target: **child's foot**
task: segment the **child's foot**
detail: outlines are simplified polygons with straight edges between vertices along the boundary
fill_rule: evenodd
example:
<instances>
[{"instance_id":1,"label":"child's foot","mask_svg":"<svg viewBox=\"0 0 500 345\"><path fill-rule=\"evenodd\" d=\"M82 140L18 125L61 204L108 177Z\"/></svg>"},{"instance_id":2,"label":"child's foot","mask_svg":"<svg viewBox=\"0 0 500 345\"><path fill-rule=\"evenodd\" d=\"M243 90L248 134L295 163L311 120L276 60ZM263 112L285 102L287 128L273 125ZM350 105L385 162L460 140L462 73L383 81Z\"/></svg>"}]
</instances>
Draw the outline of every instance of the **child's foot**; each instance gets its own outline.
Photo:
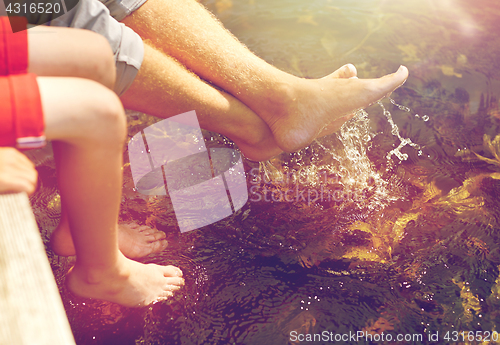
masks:
<instances>
[{"instance_id":1,"label":"child's foot","mask_svg":"<svg viewBox=\"0 0 500 345\"><path fill-rule=\"evenodd\" d=\"M128 307L140 307L148 305L158 301L166 300L173 295L173 292L181 288L184 284L184 280L182 277L182 272L179 268L172 266L161 266L153 264L142 264L120 255L117 261L116 266L105 269L86 269L77 263L70 271L67 276L66 281L69 290L76 295L87 298L91 298L113 302Z\"/></svg>"},{"instance_id":2,"label":"child's foot","mask_svg":"<svg viewBox=\"0 0 500 345\"><path fill-rule=\"evenodd\" d=\"M164 232L145 226L141 226L134 223L128 224L118 224L118 235L119 249L126 257L134 259L141 258L153 253L157 253L162 251L167 247L168 243L165 239L166 236ZM51 235L51 246L53 250L57 255L66 256L71 256L76 254L69 227L66 221L61 220L61 222Z\"/></svg>"},{"instance_id":3,"label":"child's foot","mask_svg":"<svg viewBox=\"0 0 500 345\"><path fill-rule=\"evenodd\" d=\"M267 93L265 99L253 108L268 125L272 132L278 146L283 150L289 152L297 151L311 143L320 133L326 125L369 105L383 98L405 82L408 76L408 70L402 65L397 72L377 79L337 78L333 75L320 79L311 80L311 79L290 78L278 88Z\"/></svg>"}]
</instances>

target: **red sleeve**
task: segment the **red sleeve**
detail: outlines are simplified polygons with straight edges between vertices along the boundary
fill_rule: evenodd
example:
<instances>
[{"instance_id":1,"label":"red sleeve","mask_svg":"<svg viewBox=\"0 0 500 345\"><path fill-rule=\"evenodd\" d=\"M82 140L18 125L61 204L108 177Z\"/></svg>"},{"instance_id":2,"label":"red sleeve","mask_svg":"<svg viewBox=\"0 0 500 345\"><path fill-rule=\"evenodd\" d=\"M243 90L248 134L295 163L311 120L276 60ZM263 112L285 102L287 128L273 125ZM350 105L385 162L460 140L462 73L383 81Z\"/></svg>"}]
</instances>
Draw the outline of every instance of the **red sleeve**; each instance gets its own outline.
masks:
<instances>
[{"instance_id":1,"label":"red sleeve","mask_svg":"<svg viewBox=\"0 0 500 345\"><path fill-rule=\"evenodd\" d=\"M15 134L14 120L13 116L12 107L10 85L8 77L0 77L0 146L14 146L16 141Z\"/></svg>"},{"instance_id":2,"label":"red sleeve","mask_svg":"<svg viewBox=\"0 0 500 345\"><path fill-rule=\"evenodd\" d=\"M26 18L22 17L9 17L0 17L0 75L27 73L28 63L28 53L27 30L23 30L15 33L12 32L11 23L19 26L24 25L25 28L27 24Z\"/></svg>"}]
</instances>

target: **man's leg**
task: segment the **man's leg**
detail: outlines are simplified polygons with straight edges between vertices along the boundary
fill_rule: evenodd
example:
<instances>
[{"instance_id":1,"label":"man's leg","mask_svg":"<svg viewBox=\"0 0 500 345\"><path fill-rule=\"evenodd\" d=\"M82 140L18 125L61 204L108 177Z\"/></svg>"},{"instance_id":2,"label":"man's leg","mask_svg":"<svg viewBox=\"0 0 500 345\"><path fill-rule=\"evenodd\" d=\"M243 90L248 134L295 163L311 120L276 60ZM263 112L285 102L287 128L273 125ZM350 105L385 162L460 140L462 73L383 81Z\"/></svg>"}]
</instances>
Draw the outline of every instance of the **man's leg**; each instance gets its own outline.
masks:
<instances>
[{"instance_id":1,"label":"man's leg","mask_svg":"<svg viewBox=\"0 0 500 345\"><path fill-rule=\"evenodd\" d=\"M111 50L107 41L103 36L87 30L41 26L28 30L29 71L40 76L79 77L94 80L112 90L115 79L115 64ZM167 245L164 232L141 225L133 224L119 224L119 247L123 254L131 258L143 257L152 253L164 250ZM51 245L56 254L67 256L76 254L69 228L68 218L65 212L62 212L60 224L53 233L51 239Z\"/></svg>"},{"instance_id":2,"label":"man's leg","mask_svg":"<svg viewBox=\"0 0 500 345\"><path fill-rule=\"evenodd\" d=\"M279 147L286 151L295 151L308 145L320 132L325 125L343 116L368 105L382 98L406 81L409 72L403 66L396 73L377 79L362 80L358 79L340 80L336 78L325 78L314 80L301 79L278 70L253 54L222 26L204 7L193 0L148 0L145 4L123 21L145 39L150 40L153 46L173 57L202 78L216 85L235 97L255 112L270 128Z\"/></svg>"},{"instance_id":3,"label":"man's leg","mask_svg":"<svg viewBox=\"0 0 500 345\"><path fill-rule=\"evenodd\" d=\"M178 268L172 266L144 265L126 258L118 249L118 231L117 224L122 184L122 155L123 145L126 134L126 123L122 107L119 100L113 92L99 84L89 80L74 78L47 78L39 77L38 81L45 118L47 139L55 140L55 153L61 157L57 160L58 182L61 193L62 206L67 215L76 251L77 259L75 266L68 275L68 287L77 295L105 300L128 306L145 305L168 297L183 284L182 273Z\"/></svg>"},{"instance_id":4,"label":"man's leg","mask_svg":"<svg viewBox=\"0 0 500 345\"><path fill-rule=\"evenodd\" d=\"M171 57L151 46L148 42L144 43L145 52L144 60L137 76L130 88L121 98L125 107L163 118L167 118L187 111L195 109L197 113L201 127L224 135L230 138L235 142L246 157L258 161L266 160L278 154L282 151L277 145L267 124L253 111L233 96L206 83ZM334 72L333 78L349 78L356 76L356 71L353 65L347 65ZM336 120L328 125L327 129L322 135L335 132L350 116Z\"/></svg>"},{"instance_id":5,"label":"man's leg","mask_svg":"<svg viewBox=\"0 0 500 345\"><path fill-rule=\"evenodd\" d=\"M230 138L235 142L246 157L255 160L266 160L282 152L274 141L273 136L268 127L253 111L230 94L217 89L203 81L172 58L145 43L145 56L140 70L130 88L121 98L125 108L132 109L163 118L167 118L195 109L201 127L224 135Z\"/></svg>"}]
</instances>

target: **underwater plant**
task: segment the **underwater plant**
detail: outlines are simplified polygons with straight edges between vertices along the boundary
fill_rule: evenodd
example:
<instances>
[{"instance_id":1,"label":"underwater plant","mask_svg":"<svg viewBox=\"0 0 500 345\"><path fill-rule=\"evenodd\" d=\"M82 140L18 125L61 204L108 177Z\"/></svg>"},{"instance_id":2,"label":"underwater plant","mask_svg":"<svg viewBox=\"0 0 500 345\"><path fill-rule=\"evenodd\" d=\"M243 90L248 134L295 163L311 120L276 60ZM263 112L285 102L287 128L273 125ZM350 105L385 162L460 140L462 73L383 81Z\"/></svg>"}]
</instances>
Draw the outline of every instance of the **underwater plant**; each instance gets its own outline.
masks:
<instances>
[{"instance_id":1,"label":"underwater plant","mask_svg":"<svg viewBox=\"0 0 500 345\"><path fill-rule=\"evenodd\" d=\"M492 141L490 136L488 134L484 134L483 139L483 147L489 151L495 158L496 159L491 159L480 155L475 152L473 152L477 158L490 164L497 165L495 166L500 167L500 134L495 137Z\"/></svg>"}]
</instances>

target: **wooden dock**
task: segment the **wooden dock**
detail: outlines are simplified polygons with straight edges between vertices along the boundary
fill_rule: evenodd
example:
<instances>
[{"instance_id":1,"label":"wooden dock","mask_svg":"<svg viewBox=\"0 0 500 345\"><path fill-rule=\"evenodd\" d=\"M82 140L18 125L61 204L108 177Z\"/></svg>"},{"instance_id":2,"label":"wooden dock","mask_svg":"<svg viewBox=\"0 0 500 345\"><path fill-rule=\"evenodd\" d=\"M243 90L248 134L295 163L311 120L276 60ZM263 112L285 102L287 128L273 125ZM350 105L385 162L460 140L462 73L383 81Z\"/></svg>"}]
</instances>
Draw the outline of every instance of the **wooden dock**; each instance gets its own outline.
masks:
<instances>
[{"instance_id":1,"label":"wooden dock","mask_svg":"<svg viewBox=\"0 0 500 345\"><path fill-rule=\"evenodd\" d=\"M40 234L27 197L25 193L0 195L0 345L71 345L75 343L56 283L41 239Z\"/></svg>"}]
</instances>

